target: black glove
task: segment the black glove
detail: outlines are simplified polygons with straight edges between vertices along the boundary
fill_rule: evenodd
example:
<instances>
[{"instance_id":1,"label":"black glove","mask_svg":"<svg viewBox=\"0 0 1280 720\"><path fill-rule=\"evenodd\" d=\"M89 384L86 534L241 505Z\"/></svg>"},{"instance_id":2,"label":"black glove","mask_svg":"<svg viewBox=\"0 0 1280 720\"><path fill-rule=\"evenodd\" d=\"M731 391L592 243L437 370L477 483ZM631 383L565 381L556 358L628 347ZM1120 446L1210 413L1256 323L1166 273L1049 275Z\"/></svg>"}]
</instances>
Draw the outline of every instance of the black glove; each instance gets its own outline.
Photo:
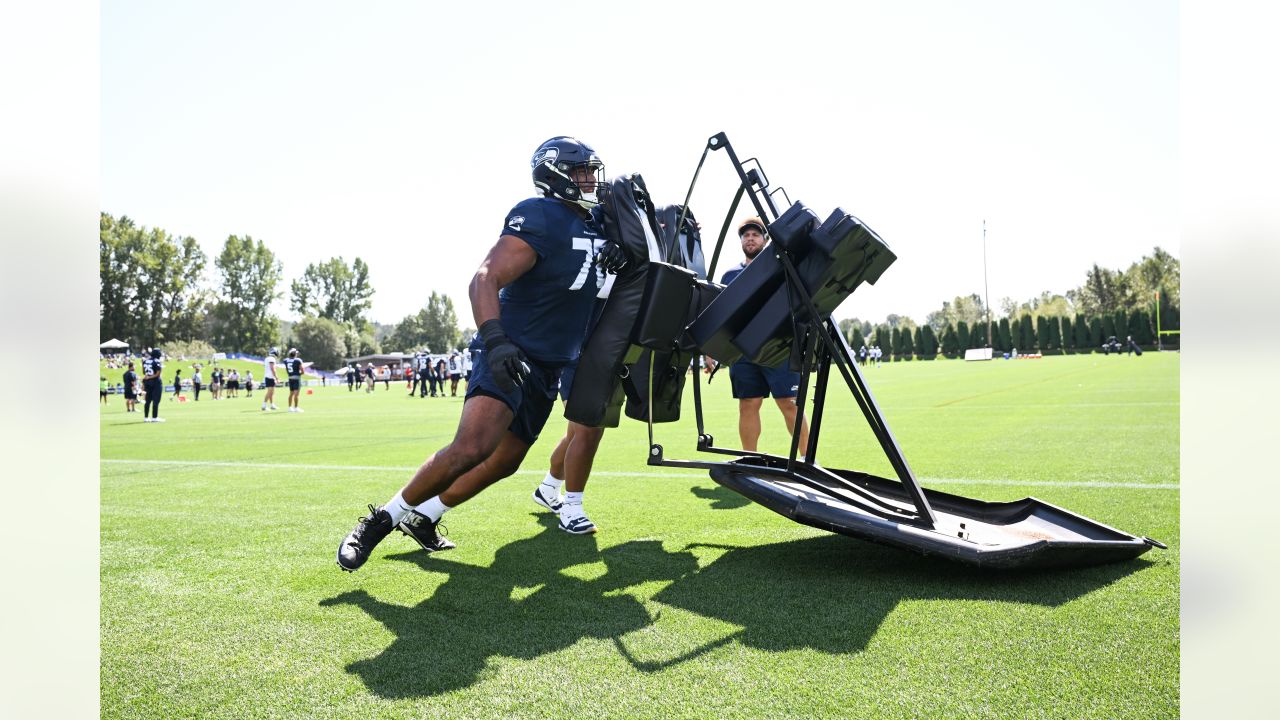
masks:
<instances>
[{"instance_id":1,"label":"black glove","mask_svg":"<svg viewBox=\"0 0 1280 720\"><path fill-rule=\"evenodd\" d=\"M483 322L478 331L485 344L486 350L486 361L499 387L503 392L510 393L523 384L530 374L531 370L522 351L507 338L499 320L493 319Z\"/></svg>"},{"instance_id":2,"label":"black glove","mask_svg":"<svg viewBox=\"0 0 1280 720\"><path fill-rule=\"evenodd\" d=\"M608 273L617 274L628 265L629 259L625 250L618 244L610 240L605 242L595 257L595 262Z\"/></svg>"}]
</instances>

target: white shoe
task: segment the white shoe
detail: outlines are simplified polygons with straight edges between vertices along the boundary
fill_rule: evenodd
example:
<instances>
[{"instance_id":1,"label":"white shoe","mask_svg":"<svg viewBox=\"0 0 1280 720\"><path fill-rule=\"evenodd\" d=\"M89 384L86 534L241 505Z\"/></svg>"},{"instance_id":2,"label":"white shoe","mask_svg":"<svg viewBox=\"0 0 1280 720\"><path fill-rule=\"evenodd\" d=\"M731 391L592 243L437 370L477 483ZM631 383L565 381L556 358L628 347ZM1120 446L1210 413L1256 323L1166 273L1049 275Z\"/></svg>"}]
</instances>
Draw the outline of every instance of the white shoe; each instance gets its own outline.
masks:
<instances>
[{"instance_id":1,"label":"white shoe","mask_svg":"<svg viewBox=\"0 0 1280 720\"><path fill-rule=\"evenodd\" d=\"M295 407L294 410L294 412L301 413L305 411L299 407Z\"/></svg>"},{"instance_id":2,"label":"white shoe","mask_svg":"<svg viewBox=\"0 0 1280 720\"><path fill-rule=\"evenodd\" d=\"M567 516L562 512L559 522L559 528L564 531L573 534L592 534L598 531L596 525L583 514L579 514L575 516Z\"/></svg>"},{"instance_id":3,"label":"white shoe","mask_svg":"<svg viewBox=\"0 0 1280 720\"><path fill-rule=\"evenodd\" d=\"M162 423L166 422L164 418L156 417L152 419L152 421L158 423Z\"/></svg>"},{"instance_id":4,"label":"white shoe","mask_svg":"<svg viewBox=\"0 0 1280 720\"><path fill-rule=\"evenodd\" d=\"M270 410L276 410L278 409L276 405L272 404L270 406Z\"/></svg>"},{"instance_id":5,"label":"white shoe","mask_svg":"<svg viewBox=\"0 0 1280 720\"><path fill-rule=\"evenodd\" d=\"M145 417L144 419L144 423L149 423L153 422L153 419L149 417Z\"/></svg>"},{"instance_id":6,"label":"white shoe","mask_svg":"<svg viewBox=\"0 0 1280 720\"><path fill-rule=\"evenodd\" d=\"M266 411L267 409L267 407L264 403L261 408L262 411Z\"/></svg>"},{"instance_id":7,"label":"white shoe","mask_svg":"<svg viewBox=\"0 0 1280 720\"><path fill-rule=\"evenodd\" d=\"M548 496L541 483L533 492L532 497L535 503L555 513L559 513L563 504L562 498L555 494Z\"/></svg>"}]
</instances>

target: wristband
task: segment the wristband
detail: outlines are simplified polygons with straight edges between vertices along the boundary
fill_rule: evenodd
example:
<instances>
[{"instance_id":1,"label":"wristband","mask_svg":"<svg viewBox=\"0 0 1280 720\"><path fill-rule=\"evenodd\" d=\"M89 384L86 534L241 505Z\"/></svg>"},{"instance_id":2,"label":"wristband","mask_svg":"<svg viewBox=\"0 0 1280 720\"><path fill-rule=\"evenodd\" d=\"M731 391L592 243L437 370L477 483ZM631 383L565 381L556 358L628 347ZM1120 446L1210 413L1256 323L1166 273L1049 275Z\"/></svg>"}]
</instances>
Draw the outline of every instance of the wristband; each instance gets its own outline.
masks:
<instances>
[{"instance_id":1,"label":"wristband","mask_svg":"<svg viewBox=\"0 0 1280 720\"><path fill-rule=\"evenodd\" d=\"M478 333L484 342L486 349L491 352L495 347L510 342L504 331L499 319L494 318L486 321L479 326Z\"/></svg>"}]
</instances>

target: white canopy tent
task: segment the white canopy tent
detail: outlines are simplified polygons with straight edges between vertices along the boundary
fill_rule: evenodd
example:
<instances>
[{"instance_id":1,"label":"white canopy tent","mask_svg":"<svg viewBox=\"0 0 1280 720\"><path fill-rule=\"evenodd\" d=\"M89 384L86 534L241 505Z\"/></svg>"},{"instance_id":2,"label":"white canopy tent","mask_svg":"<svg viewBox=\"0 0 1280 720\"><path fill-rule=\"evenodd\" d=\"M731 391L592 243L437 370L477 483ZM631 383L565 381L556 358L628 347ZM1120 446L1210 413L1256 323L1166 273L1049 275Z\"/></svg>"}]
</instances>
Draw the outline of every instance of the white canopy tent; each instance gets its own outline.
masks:
<instances>
[{"instance_id":1,"label":"white canopy tent","mask_svg":"<svg viewBox=\"0 0 1280 720\"><path fill-rule=\"evenodd\" d=\"M100 344L99 348L101 353L111 353L128 350L130 345L127 343L114 338Z\"/></svg>"}]
</instances>

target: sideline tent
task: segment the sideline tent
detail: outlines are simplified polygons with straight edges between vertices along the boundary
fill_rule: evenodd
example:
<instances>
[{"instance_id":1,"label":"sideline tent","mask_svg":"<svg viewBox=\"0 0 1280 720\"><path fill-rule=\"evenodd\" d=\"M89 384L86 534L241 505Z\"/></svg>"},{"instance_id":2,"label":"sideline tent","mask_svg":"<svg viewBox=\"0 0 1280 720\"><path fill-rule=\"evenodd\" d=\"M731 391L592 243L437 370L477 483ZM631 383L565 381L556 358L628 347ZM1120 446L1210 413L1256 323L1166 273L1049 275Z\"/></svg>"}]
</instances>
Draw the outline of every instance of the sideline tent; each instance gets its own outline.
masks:
<instances>
[{"instance_id":1,"label":"sideline tent","mask_svg":"<svg viewBox=\"0 0 1280 720\"><path fill-rule=\"evenodd\" d=\"M100 344L100 354L112 354L128 350L130 345L127 343L114 338Z\"/></svg>"}]
</instances>

